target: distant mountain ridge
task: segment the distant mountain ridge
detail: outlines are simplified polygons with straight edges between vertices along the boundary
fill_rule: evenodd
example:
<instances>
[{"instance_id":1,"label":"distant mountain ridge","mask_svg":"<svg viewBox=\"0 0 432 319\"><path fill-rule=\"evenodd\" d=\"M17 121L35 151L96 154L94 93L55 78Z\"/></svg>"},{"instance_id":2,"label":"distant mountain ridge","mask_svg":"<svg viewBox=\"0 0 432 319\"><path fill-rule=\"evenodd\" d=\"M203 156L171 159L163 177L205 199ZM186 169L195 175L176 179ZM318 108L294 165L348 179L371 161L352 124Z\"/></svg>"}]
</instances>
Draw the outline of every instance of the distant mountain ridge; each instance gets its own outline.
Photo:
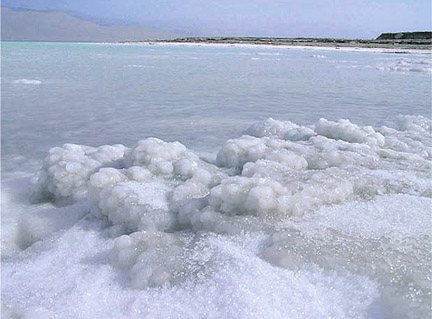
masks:
<instances>
[{"instance_id":1,"label":"distant mountain ridge","mask_svg":"<svg viewBox=\"0 0 432 319\"><path fill-rule=\"evenodd\" d=\"M77 18L65 13L55 12L44 12L24 10L17 10L1 7L1 39L5 41L9 40L22 41L60 41L83 42L108 42L131 41L140 41L162 39L171 39L177 37L175 33L168 31L145 27L121 25L102 26L95 23Z\"/></svg>"}]
</instances>

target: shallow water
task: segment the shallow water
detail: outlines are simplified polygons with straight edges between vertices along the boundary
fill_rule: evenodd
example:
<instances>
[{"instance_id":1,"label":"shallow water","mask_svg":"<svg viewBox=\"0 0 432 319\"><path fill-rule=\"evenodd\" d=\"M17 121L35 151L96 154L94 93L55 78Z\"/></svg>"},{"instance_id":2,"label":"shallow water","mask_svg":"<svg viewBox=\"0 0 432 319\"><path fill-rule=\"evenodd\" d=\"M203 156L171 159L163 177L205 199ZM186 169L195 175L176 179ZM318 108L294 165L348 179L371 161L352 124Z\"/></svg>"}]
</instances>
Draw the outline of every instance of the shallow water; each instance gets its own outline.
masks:
<instances>
[{"instance_id":1,"label":"shallow water","mask_svg":"<svg viewBox=\"0 0 432 319\"><path fill-rule=\"evenodd\" d=\"M122 318L425 318L431 315L431 174L431 55L258 47L21 43L2 43L2 314L14 318Z\"/></svg>"},{"instance_id":2,"label":"shallow water","mask_svg":"<svg viewBox=\"0 0 432 319\"><path fill-rule=\"evenodd\" d=\"M402 114L430 116L430 72L431 68L430 55L402 55L368 52L346 52L286 49L280 48L151 46L44 43L2 43L2 146L4 171L15 170L35 160L39 163L49 148L69 142L94 146L120 143L131 146L140 139L153 136L169 141L179 141L197 151L216 151L229 138L236 137L252 123L272 117L301 124L313 124L321 117L334 120L347 118L359 124L374 125L387 118ZM425 72L384 70L382 66L395 66L402 61L421 66Z\"/></svg>"}]
</instances>

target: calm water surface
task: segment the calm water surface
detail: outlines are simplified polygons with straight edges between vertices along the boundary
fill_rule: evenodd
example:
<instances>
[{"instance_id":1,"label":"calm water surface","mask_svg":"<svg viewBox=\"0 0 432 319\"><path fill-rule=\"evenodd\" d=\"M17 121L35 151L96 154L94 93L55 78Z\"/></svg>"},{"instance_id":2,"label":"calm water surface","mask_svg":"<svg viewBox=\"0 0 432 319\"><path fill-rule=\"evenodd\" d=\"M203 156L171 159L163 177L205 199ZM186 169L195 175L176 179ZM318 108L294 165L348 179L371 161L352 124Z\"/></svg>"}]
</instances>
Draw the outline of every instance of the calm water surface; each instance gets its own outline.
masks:
<instances>
[{"instance_id":1,"label":"calm water surface","mask_svg":"<svg viewBox=\"0 0 432 319\"><path fill-rule=\"evenodd\" d=\"M235 47L132 45L4 42L2 46L2 143L3 171L34 169L41 161L50 147L68 142L95 146L103 144L122 143L131 147L138 139L154 136L170 141L178 140L197 151L211 152L219 148L226 139L237 136L252 123L270 117L302 124L312 124L322 117L330 119L348 118L357 123L374 125L385 119L400 114L418 114L430 117L431 90L430 55L408 55L368 52L354 52L258 47Z\"/></svg>"}]
</instances>

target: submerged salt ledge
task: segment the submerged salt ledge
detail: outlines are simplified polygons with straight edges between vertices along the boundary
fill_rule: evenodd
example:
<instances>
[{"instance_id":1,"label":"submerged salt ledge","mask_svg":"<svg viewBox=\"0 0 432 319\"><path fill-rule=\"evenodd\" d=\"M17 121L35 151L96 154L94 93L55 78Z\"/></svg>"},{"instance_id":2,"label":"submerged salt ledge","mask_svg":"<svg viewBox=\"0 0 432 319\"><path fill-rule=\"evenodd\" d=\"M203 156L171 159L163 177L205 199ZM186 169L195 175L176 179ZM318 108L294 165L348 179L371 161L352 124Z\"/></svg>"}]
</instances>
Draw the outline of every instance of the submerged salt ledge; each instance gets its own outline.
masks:
<instances>
[{"instance_id":1,"label":"submerged salt ledge","mask_svg":"<svg viewBox=\"0 0 432 319\"><path fill-rule=\"evenodd\" d=\"M407 72L423 72L432 73L432 61L429 59L409 59L403 58L390 63L386 63L377 65L374 67L378 70L388 71Z\"/></svg>"},{"instance_id":2,"label":"submerged salt ledge","mask_svg":"<svg viewBox=\"0 0 432 319\"><path fill-rule=\"evenodd\" d=\"M92 147L70 144L51 149L42 169L34 179L34 199L48 199L64 203L82 203L80 210L65 223L56 223L51 214L42 212L37 216L23 216L19 226L29 234L20 246L25 247L48 236L46 232L54 232L70 226L88 212L85 205L90 204L91 216L107 221L111 225L110 232L116 239L110 255L111 264L119 271L128 274L131 286L138 289L182 284L197 274L198 265L194 264L192 252L200 242L203 233L240 234L257 231L266 233L254 255L276 266L293 269L306 262L333 271L344 264L344 256L352 254L358 259L367 258L357 247L355 236L343 243L325 248L313 239L304 240L307 230L289 224L293 217L308 220L310 213L334 204L343 204L388 194L403 194L425 198L422 214L426 214L432 193L430 181L431 161L431 121L421 116L400 116L379 127L359 126L347 120L331 121L322 119L310 127L270 119L253 125L241 137L227 141L217 155L217 165L207 162L178 142L170 143L154 138L143 139L130 149L122 145ZM392 270L383 263L374 265L376 277L361 267L341 267L357 274L382 279L380 283L388 291L402 294L405 273ZM423 268L412 276L413 289L419 292L416 303L418 313L424 313L428 288L419 276ZM397 237L385 235L391 244L368 253L373 254L379 252L393 259L399 252ZM427 257L421 252L428 248L416 243L408 259L421 258L423 266L427 264ZM384 244L371 238L370 246Z\"/></svg>"}]
</instances>

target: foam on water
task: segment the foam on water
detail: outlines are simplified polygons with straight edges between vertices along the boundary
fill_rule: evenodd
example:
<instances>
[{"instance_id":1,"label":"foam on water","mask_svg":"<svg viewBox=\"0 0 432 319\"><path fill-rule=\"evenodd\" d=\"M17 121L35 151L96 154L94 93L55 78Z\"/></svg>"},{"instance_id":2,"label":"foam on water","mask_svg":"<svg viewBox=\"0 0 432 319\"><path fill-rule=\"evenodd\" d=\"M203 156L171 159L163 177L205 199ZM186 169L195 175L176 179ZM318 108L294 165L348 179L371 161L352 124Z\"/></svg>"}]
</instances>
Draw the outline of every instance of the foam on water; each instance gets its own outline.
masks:
<instances>
[{"instance_id":1,"label":"foam on water","mask_svg":"<svg viewBox=\"0 0 432 319\"><path fill-rule=\"evenodd\" d=\"M357 125L348 120L331 121L324 118L309 126L270 119L251 125L241 137L229 140L223 145L214 162L205 160L178 142L165 142L156 138L143 139L130 149L122 145L92 147L68 144L51 149L42 169L33 180L33 197L54 202L39 205L37 211L22 214L3 251L3 298L6 309L17 316L104 317L114 308L119 318L158 317L277 318L390 318L423 317L430 312L430 215L432 188L430 181L432 151L431 138L431 120L420 116L400 116L374 127ZM101 295L109 306L94 300ZM67 205L54 210L53 204Z\"/></svg>"}]
</instances>

